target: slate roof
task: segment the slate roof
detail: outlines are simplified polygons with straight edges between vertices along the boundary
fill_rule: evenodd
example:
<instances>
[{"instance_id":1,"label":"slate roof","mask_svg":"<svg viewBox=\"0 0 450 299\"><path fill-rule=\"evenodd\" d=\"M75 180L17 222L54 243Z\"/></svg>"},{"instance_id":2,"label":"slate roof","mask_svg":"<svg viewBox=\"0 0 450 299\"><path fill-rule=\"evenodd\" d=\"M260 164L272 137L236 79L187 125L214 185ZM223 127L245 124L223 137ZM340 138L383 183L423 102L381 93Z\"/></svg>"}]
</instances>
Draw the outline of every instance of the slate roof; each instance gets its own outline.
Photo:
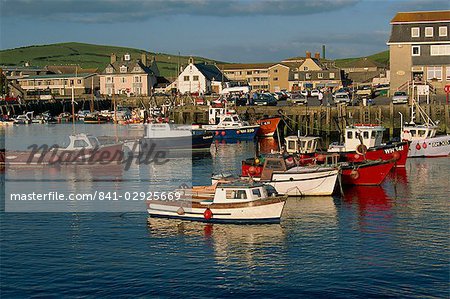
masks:
<instances>
[{"instance_id":1,"label":"slate roof","mask_svg":"<svg viewBox=\"0 0 450 299\"><path fill-rule=\"evenodd\" d=\"M341 65L341 68L371 68L373 67L382 68L386 67L383 64L379 63L367 58L368 57L365 57L352 61L347 62Z\"/></svg>"},{"instance_id":2,"label":"slate roof","mask_svg":"<svg viewBox=\"0 0 450 299\"><path fill-rule=\"evenodd\" d=\"M23 78L23 80L38 79L50 79L69 78L77 78L75 77L82 78L86 78L94 75L96 74L90 73L76 73L78 74L72 73L74 74L50 74L42 75L30 76Z\"/></svg>"},{"instance_id":3,"label":"slate roof","mask_svg":"<svg viewBox=\"0 0 450 299\"><path fill-rule=\"evenodd\" d=\"M126 66L127 70L126 74L132 73L136 73L137 72L133 72L133 70L136 65L140 67L143 71L145 73L149 74L153 74L153 72L150 67L145 65L138 59L133 59L128 61L122 60L117 61L113 63L108 64L104 71L103 70L102 74L124 74L120 72L120 67L122 66ZM111 66L112 66L114 70L113 73L106 73L106 69ZM142 73L143 72L139 72L137 73Z\"/></svg>"},{"instance_id":4,"label":"slate roof","mask_svg":"<svg viewBox=\"0 0 450 299\"><path fill-rule=\"evenodd\" d=\"M99 69L95 68L81 68L80 66L68 65L50 65L45 67L46 70L52 73L59 74L66 74L85 73L97 73Z\"/></svg>"},{"instance_id":5,"label":"slate roof","mask_svg":"<svg viewBox=\"0 0 450 299\"><path fill-rule=\"evenodd\" d=\"M228 64L223 64L219 65L219 68L223 70L245 69L267 69L272 66L277 64L279 63L232 63Z\"/></svg>"},{"instance_id":6,"label":"slate roof","mask_svg":"<svg viewBox=\"0 0 450 299\"><path fill-rule=\"evenodd\" d=\"M202 63L198 63L193 65L205 76L207 80L212 81L228 81L228 79L224 76L223 76L221 71L215 65Z\"/></svg>"}]
</instances>

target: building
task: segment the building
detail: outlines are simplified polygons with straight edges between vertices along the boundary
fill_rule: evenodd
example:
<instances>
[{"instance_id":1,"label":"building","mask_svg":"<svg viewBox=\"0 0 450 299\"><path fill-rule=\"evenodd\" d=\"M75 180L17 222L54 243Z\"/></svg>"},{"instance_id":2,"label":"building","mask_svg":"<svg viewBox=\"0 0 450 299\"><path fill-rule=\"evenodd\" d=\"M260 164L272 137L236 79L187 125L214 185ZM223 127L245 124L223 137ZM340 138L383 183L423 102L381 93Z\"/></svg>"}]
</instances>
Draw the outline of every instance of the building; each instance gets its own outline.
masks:
<instances>
[{"instance_id":1,"label":"building","mask_svg":"<svg viewBox=\"0 0 450 299\"><path fill-rule=\"evenodd\" d=\"M334 89L342 85L342 71L334 66L333 62L320 58L320 53L316 52L314 57L311 56L311 52L307 51L305 58L298 57L282 61L282 63L288 65L290 69L289 78L289 90L319 89L330 88Z\"/></svg>"},{"instance_id":2,"label":"building","mask_svg":"<svg viewBox=\"0 0 450 299\"><path fill-rule=\"evenodd\" d=\"M144 96L151 95L153 86L157 83L157 78L159 75L159 71L155 59L148 61L147 56L144 52L139 59L132 59L130 54L127 53L118 61L116 54L111 54L111 61L100 75L100 93L104 95L120 94L133 95L140 95Z\"/></svg>"},{"instance_id":3,"label":"building","mask_svg":"<svg viewBox=\"0 0 450 299\"><path fill-rule=\"evenodd\" d=\"M338 67L347 74L347 78L350 79L353 84L367 83L371 83L375 79L386 78L387 66L380 63L374 61L366 57L363 57L358 59L343 63Z\"/></svg>"},{"instance_id":4,"label":"building","mask_svg":"<svg viewBox=\"0 0 450 299\"><path fill-rule=\"evenodd\" d=\"M275 63L253 63L249 64L225 64L218 66L223 72L226 77L231 81L233 81L241 85L246 85L250 86L252 90L257 91L263 91L270 90L269 81L269 68L277 64Z\"/></svg>"},{"instance_id":5,"label":"building","mask_svg":"<svg viewBox=\"0 0 450 299\"><path fill-rule=\"evenodd\" d=\"M91 73L79 73L77 74L57 74L37 75L33 75L21 78L17 80L23 90L27 93L28 97L40 95L71 95L73 88L75 96L76 95L90 94L99 88L99 79L97 74Z\"/></svg>"},{"instance_id":6,"label":"building","mask_svg":"<svg viewBox=\"0 0 450 299\"><path fill-rule=\"evenodd\" d=\"M228 80L219 69L216 65L203 63L194 63L194 60L191 56L189 59L189 64L182 70L177 79L176 85L178 89L181 94L190 94L194 93L203 94L214 93L218 93L222 90L223 86Z\"/></svg>"},{"instance_id":7,"label":"building","mask_svg":"<svg viewBox=\"0 0 450 299\"><path fill-rule=\"evenodd\" d=\"M390 52L390 84L391 94L398 90L406 90L413 80L419 84L424 83L429 85L438 93L444 93L443 87L447 84L450 84L450 39L449 35L450 17L450 10L444 11L402 12L397 13L390 23L392 27L390 38L387 44Z\"/></svg>"}]
</instances>

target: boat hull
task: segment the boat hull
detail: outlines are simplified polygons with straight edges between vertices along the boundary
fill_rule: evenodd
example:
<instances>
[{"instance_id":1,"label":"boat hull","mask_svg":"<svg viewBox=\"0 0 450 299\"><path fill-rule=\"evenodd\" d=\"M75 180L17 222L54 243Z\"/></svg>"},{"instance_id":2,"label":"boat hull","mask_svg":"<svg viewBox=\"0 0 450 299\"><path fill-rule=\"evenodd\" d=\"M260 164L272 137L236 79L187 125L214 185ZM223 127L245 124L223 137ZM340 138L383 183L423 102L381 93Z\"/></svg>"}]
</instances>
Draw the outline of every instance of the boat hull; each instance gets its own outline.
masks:
<instances>
[{"instance_id":1,"label":"boat hull","mask_svg":"<svg viewBox=\"0 0 450 299\"><path fill-rule=\"evenodd\" d=\"M341 171L342 184L347 185L380 185L394 166L395 161L377 161L379 162L372 161L374 162L352 164L348 166L342 166Z\"/></svg>"},{"instance_id":2,"label":"boat hull","mask_svg":"<svg viewBox=\"0 0 450 299\"><path fill-rule=\"evenodd\" d=\"M278 193L281 194L291 196L328 196L333 194L335 187L339 171L335 168L321 169L319 168L313 171L295 172L273 172L270 180L264 180L256 178L253 180L263 182L268 184L275 188Z\"/></svg>"},{"instance_id":3,"label":"boat hull","mask_svg":"<svg viewBox=\"0 0 450 299\"><path fill-rule=\"evenodd\" d=\"M150 217L167 218L174 218L184 220L212 223L236 223L241 224L264 223L279 223L285 203L285 197L274 197L272 198L242 203L218 204L203 204L199 202L182 201L166 202L162 202L148 201L147 206ZM209 208L213 216L209 219L205 218L204 213Z\"/></svg>"},{"instance_id":4,"label":"boat hull","mask_svg":"<svg viewBox=\"0 0 450 299\"><path fill-rule=\"evenodd\" d=\"M114 144L116 145L105 146L95 149L73 150L56 149L45 151L36 151L36 153L29 151L6 151L4 160L6 165L32 165L77 164L92 164L99 163L118 162L122 161L124 157L122 145L120 144Z\"/></svg>"},{"instance_id":5,"label":"boat hull","mask_svg":"<svg viewBox=\"0 0 450 299\"><path fill-rule=\"evenodd\" d=\"M219 140L251 140L255 139L257 132L258 134L259 126L232 127L228 128L229 127L209 127L203 126L203 130L210 132L214 135L214 139Z\"/></svg>"},{"instance_id":6,"label":"boat hull","mask_svg":"<svg viewBox=\"0 0 450 299\"><path fill-rule=\"evenodd\" d=\"M340 153L343 161L354 162L361 162L365 160L382 160L387 161L392 160L396 160L396 167L405 167L408 155L408 151L410 147L408 141L403 141L405 142L400 142L369 148L364 157L364 155L359 154L355 151L344 152Z\"/></svg>"},{"instance_id":7,"label":"boat hull","mask_svg":"<svg viewBox=\"0 0 450 299\"><path fill-rule=\"evenodd\" d=\"M419 140L412 140L409 148L408 157L445 157L450 155L450 135L445 135L443 136L437 136L432 138L428 138Z\"/></svg>"},{"instance_id":8,"label":"boat hull","mask_svg":"<svg viewBox=\"0 0 450 299\"><path fill-rule=\"evenodd\" d=\"M161 138L142 138L140 141L140 151L151 148L151 144L155 144L158 150L179 151L192 151L209 150L213 141L213 137L211 133L205 133L201 134L194 134L191 136L181 136Z\"/></svg>"},{"instance_id":9,"label":"boat hull","mask_svg":"<svg viewBox=\"0 0 450 299\"><path fill-rule=\"evenodd\" d=\"M263 137L268 137L273 136L276 130L281 119L281 117L268 117L270 118L266 118L258 120L257 122L260 126L257 135Z\"/></svg>"}]
</instances>

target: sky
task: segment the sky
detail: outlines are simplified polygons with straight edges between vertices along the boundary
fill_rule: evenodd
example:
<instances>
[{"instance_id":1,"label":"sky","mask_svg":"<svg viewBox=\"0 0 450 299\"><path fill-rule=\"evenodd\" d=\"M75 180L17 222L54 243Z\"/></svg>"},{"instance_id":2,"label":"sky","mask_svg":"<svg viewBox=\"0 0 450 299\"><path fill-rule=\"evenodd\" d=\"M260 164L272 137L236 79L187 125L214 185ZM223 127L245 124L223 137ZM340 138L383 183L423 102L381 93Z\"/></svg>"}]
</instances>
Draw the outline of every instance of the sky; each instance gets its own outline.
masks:
<instances>
[{"instance_id":1,"label":"sky","mask_svg":"<svg viewBox=\"0 0 450 299\"><path fill-rule=\"evenodd\" d=\"M331 59L350 57L367 56L387 49L386 42L389 38L390 28L389 22L397 12L450 9L450 2L442 0L249 0L0 0L0 50L45 43L78 42L129 47L163 53L201 56L227 62L273 62L296 56L304 56L306 51L321 52L322 45L326 45L326 57Z\"/></svg>"}]
</instances>

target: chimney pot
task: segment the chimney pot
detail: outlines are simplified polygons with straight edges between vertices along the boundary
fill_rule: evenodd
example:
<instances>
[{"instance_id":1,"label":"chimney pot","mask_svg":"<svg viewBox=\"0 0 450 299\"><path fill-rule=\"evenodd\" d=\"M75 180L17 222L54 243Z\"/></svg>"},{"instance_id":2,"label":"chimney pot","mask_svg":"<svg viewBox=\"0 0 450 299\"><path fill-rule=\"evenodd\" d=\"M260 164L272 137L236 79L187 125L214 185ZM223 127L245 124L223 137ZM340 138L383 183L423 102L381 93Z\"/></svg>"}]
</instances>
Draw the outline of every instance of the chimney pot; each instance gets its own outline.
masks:
<instances>
[{"instance_id":1,"label":"chimney pot","mask_svg":"<svg viewBox=\"0 0 450 299\"><path fill-rule=\"evenodd\" d=\"M141 61L144 66L147 66L147 58L146 53L142 53L141 56Z\"/></svg>"},{"instance_id":2,"label":"chimney pot","mask_svg":"<svg viewBox=\"0 0 450 299\"><path fill-rule=\"evenodd\" d=\"M310 51L306 51L306 58L311 58L311 52Z\"/></svg>"},{"instance_id":3,"label":"chimney pot","mask_svg":"<svg viewBox=\"0 0 450 299\"><path fill-rule=\"evenodd\" d=\"M320 52L315 52L315 59L320 59Z\"/></svg>"}]
</instances>

